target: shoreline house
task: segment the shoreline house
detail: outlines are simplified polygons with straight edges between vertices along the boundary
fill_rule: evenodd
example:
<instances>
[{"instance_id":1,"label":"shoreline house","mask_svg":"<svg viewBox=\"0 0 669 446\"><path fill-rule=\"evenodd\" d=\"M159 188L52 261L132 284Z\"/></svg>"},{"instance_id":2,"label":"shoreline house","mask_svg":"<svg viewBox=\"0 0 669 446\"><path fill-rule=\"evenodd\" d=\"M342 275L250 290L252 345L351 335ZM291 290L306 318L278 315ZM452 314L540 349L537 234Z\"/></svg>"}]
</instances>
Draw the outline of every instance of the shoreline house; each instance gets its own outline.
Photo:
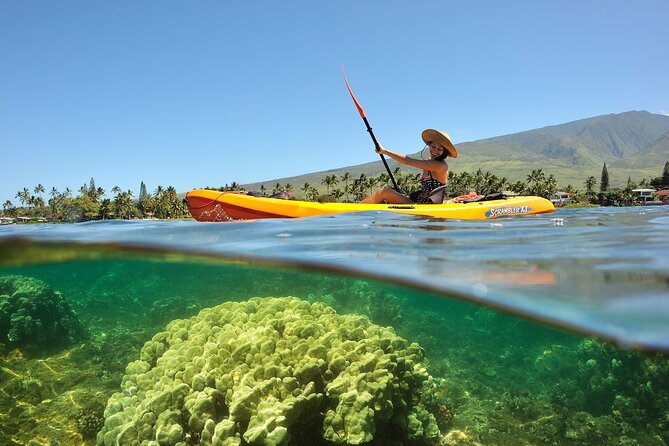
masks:
<instances>
[{"instance_id":1,"label":"shoreline house","mask_svg":"<svg viewBox=\"0 0 669 446\"><path fill-rule=\"evenodd\" d=\"M669 204L669 189L664 189L656 192L655 191L655 195L659 201L663 204Z\"/></svg>"},{"instance_id":2,"label":"shoreline house","mask_svg":"<svg viewBox=\"0 0 669 446\"><path fill-rule=\"evenodd\" d=\"M554 194L554 195L550 197L550 201L552 202L554 206L559 207L571 204L571 194L570 194L566 192L559 191Z\"/></svg>"},{"instance_id":3,"label":"shoreline house","mask_svg":"<svg viewBox=\"0 0 669 446\"><path fill-rule=\"evenodd\" d=\"M654 201L655 197L655 189L643 188L639 188L631 190L636 194L636 200L645 203Z\"/></svg>"}]
</instances>

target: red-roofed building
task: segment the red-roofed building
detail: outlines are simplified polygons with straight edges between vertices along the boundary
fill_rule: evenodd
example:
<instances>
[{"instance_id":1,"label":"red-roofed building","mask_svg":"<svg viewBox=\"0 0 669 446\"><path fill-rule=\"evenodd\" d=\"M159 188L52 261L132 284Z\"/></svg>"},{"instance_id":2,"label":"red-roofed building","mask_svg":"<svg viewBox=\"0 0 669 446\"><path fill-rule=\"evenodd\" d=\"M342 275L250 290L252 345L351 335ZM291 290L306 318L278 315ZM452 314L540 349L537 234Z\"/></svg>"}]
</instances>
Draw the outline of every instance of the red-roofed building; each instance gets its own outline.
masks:
<instances>
[{"instance_id":1,"label":"red-roofed building","mask_svg":"<svg viewBox=\"0 0 669 446\"><path fill-rule=\"evenodd\" d=\"M664 204L669 204L669 189L663 189L665 190L656 191L655 194L658 200L662 202Z\"/></svg>"}]
</instances>

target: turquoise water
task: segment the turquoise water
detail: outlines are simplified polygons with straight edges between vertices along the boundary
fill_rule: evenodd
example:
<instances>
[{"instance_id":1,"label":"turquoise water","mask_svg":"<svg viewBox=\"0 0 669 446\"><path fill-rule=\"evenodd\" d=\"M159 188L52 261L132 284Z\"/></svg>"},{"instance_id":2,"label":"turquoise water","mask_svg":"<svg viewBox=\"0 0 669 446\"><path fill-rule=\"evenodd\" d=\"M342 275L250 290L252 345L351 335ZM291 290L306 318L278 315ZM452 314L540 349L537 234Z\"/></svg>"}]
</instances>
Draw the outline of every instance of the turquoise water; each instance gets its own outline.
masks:
<instances>
[{"instance_id":1,"label":"turquoise water","mask_svg":"<svg viewBox=\"0 0 669 446\"><path fill-rule=\"evenodd\" d=\"M191 317L225 302L245 302L255 297L295 297L310 304L325 303L342 315L361 315L422 348L421 362L434 381L424 408L438 420L439 436L426 433L402 440L402 421L382 422L378 411L371 444L630 444L667 444L669 440L669 368L666 353L669 349L669 210L666 206L561 210L553 215L474 222L437 220L383 213L365 213L303 219L221 223L145 221L0 227L0 277L7 285L32 290L15 296L28 304L49 299L59 302L45 311L77 320L77 326L38 337L34 316L0 320L14 329L0 345L0 444L96 444L95 437L111 414L114 398L145 344L172 321ZM280 444L329 444L322 419L289 426L290 438ZM186 444L208 444L205 433L180 438ZM320 408L327 420L328 391L315 387L325 396ZM236 421L243 442L248 421ZM230 414L223 409L212 416L217 423ZM0 300L12 296L0 283ZM179 443L165 433L162 444Z\"/></svg>"}]
</instances>

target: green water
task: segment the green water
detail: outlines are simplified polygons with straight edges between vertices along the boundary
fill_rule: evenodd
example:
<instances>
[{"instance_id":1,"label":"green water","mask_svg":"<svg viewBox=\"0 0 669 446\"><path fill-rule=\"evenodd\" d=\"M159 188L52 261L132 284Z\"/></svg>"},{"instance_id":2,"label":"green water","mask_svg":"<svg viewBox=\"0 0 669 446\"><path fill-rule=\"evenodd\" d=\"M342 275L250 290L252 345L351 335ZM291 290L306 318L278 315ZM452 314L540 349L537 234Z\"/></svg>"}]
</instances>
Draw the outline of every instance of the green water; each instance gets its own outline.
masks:
<instances>
[{"instance_id":1,"label":"green water","mask_svg":"<svg viewBox=\"0 0 669 446\"><path fill-rule=\"evenodd\" d=\"M277 265L234 262L219 259L133 251L108 250L86 247L26 246L4 248L0 276L16 275L38 279L60 293L80 320L85 333L72 344L18 347L7 341L0 348L0 445L93 445L106 402L119 389L127 364L139 359L141 347L172 320L194 316L201 310L230 301L242 302L254 297L294 296L310 302L324 302L341 314L366 315L374 324L393 327L398 335L424 348L426 368L435 380L433 391L442 438L393 444L532 445L663 445L669 443L669 358L663 355L620 351L602 343L445 296L359 277L344 276L331 271L304 270Z\"/></svg>"}]
</instances>

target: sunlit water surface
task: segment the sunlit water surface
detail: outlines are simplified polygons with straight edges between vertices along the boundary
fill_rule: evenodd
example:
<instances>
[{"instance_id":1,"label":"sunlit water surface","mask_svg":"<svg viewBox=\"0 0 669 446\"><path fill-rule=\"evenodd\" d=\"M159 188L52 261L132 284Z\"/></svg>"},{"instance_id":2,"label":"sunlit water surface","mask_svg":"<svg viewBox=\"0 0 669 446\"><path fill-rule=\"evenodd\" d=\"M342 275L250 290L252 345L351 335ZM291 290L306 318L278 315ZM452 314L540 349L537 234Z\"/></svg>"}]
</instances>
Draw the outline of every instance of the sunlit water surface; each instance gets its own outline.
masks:
<instances>
[{"instance_id":1,"label":"sunlit water surface","mask_svg":"<svg viewBox=\"0 0 669 446\"><path fill-rule=\"evenodd\" d=\"M101 405L118 389L126 364L137 359L143 343L175 319L194 316L199 310L228 301L241 301L257 296L293 296L313 302L324 302L344 314L362 314L424 348L429 371L437 379L440 407L450 414L443 420L441 444L666 444L669 440L669 369L665 353L669 345L669 206L562 210L552 215L481 221L440 220L384 213L362 213L290 220L271 220L206 224L189 221L116 221L61 225L0 226L0 275L36 278L61 293L80 318L88 337L75 346L40 352L12 349L11 341L1 349L0 444L95 444L95 432L87 432L75 419Z\"/></svg>"}]
</instances>

